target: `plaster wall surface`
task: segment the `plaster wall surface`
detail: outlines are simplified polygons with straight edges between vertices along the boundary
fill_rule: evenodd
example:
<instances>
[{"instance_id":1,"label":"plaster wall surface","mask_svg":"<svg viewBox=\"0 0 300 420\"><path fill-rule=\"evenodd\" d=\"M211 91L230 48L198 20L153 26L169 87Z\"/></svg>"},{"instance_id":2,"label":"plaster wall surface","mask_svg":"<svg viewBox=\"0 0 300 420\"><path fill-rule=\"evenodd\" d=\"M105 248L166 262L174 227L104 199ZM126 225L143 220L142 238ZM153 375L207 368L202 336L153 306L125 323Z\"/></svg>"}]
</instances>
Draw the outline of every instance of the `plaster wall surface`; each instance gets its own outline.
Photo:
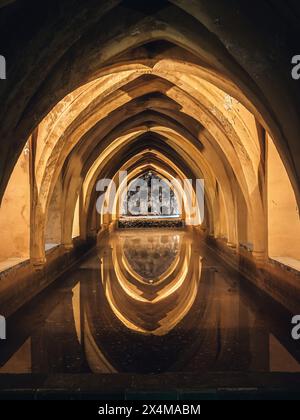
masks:
<instances>
[{"instance_id":1,"label":"plaster wall surface","mask_svg":"<svg viewBox=\"0 0 300 420\"><path fill-rule=\"evenodd\" d=\"M299 212L294 193L283 164L271 138L268 136L268 215L269 257L276 259L276 257L288 257L296 260L300 260L300 223Z\"/></svg>"},{"instance_id":2,"label":"plaster wall surface","mask_svg":"<svg viewBox=\"0 0 300 420\"><path fill-rule=\"evenodd\" d=\"M21 154L12 174L7 187L0 209L0 230L1 234L0 249L0 261L4 261L10 259L25 259L29 257L30 214L30 196L29 173L29 158L26 147Z\"/></svg>"}]
</instances>

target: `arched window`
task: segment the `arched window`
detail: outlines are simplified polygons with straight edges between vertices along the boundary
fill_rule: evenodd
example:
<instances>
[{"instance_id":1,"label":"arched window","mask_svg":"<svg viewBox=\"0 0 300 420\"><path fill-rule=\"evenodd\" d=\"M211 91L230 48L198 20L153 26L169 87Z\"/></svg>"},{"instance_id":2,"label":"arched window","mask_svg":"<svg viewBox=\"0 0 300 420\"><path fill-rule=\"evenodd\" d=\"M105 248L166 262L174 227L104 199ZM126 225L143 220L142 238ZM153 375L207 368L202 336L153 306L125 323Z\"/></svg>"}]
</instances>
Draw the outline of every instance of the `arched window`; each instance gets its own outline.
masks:
<instances>
[{"instance_id":1,"label":"arched window","mask_svg":"<svg viewBox=\"0 0 300 420\"><path fill-rule=\"evenodd\" d=\"M168 182L160 177L156 174L150 171L131 181L128 187L128 191L122 206L122 217L145 217L149 218L164 217L179 217L180 214L178 202L175 194Z\"/></svg>"}]
</instances>

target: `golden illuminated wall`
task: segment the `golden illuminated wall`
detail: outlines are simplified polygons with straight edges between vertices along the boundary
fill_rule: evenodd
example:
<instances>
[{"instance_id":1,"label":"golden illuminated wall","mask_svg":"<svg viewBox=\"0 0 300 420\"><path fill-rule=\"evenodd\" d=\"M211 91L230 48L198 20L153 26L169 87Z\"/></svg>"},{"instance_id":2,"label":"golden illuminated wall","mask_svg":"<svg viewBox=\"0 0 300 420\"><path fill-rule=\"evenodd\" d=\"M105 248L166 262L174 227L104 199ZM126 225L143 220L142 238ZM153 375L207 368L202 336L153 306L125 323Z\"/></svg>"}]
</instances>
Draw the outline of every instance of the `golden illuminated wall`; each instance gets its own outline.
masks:
<instances>
[{"instance_id":1,"label":"golden illuminated wall","mask_svg":"<svg viewBox=\"0 0 300 420\"><path fill-rule=\"evenodd\" d=\"M24 259L29 258L30 234L30 195L29 172L29 152L27 146L21 154L9 181L0 209L0 261L4 261L8 259Z\"/></svg>"},{"instance_id":2,"label":"golden illuminated wall","mask_svg":"<svg viewBox=\"0 0 300 420\"><path fill-rule=\"evenodd\" d=\"M15 235L11 245L3 249L1 259L23 255L29 256L29 208L31 208L32 233L30 255L35 265L43 265L46 261L45 244L61 244L64 249L71 249L74 244L73 239L79 236L83 240L96 235L99 227L107 227L118 219L117 211L111 216L98 216L95 211L97 199L96 185L98 180L104 178L116 179L120 170L127 170L130 178L150 168L170 179L205 179L205 209L206 217L204 221L197 215L197 227L203 229L207 235L220 239L238 253L240 245L246 247L255 260L266 261L269 255L282 254L291 234L298 237L296 202L282 163L270 145L268 161L268 191L266 190L265 143L266 131L272 132L276 146L280 146L279 135L270 130L270 122L253 95L248 97L246 87L238 84L220 69L203 62L203 56L195 43L191 49L174 39L174 43L162 43L166 49L162 51L158 44L152 48L150 60L148 45L119 46L118 61L102 63L88 80L83 80L71 90L58 92L56 102L36 125L31 137L32 153L31 206L29 204L29 175L22 173L24 162L19 161L6 191L0 214L5 237L11 232ZM297 259L298 239L294 238L290 247L289 256ZM182 217L191 225L187 210ZM114 57L114 49L108 48L107 52ZM279 189L283 191L280 198L276 198ZM285 166L290 170L289 161L285 160ZM17 194L17 200L12 200L12 194ZM293 181L292 170L288 175Z\"/></svg>"},{"instance_id":3,"label":"golden illuminated wall","mask_svg":"<svg viewBox=\"0 0 300 420\"><path fill-rule=\"evenodd\" d=\"M268 159L267 157L268 172L267 177L268 181L267 185L268 197L268 225L269 253L270 257L289 257L300 261L300 225L299 210L296 202L295 195L284 166L271 138L268 135Z\"/></svg>"}]
</instances>

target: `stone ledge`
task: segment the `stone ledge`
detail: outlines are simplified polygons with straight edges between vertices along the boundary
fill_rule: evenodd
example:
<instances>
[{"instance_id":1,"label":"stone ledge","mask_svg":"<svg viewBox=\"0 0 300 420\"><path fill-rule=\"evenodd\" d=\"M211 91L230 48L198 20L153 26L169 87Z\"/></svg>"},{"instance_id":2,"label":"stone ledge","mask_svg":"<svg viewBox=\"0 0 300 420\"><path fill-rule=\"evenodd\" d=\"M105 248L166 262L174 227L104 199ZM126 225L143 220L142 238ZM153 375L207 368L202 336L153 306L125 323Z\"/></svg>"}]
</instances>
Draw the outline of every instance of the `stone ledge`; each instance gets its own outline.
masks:
<instances>
[{"instance_id":1,"label":"stone ledge","mask_svg":"<svg viewBox=\"0 0 300 420\"><path fill-rule=\"evenodd\" d=\"M18 310L22 306L54 281L61 275L68 270L88 253L95 245L95 241L91 240L85 243L78 241L74 241L74 248L71 252L66 252L63 246L56 247L51 252L46 254L46 264L42 266L40 270L36 270L29 260L0 273L0 299L1 315L8 317Z\"/></svg>"},{"instance_id":2,"label":"stone ledge","mask_svg":"<svg viewBox=\"0 0 300 420\"><path fill-rule=\"evenodd\" d=\"M92 399L101 400L106 399L129 400L142 399L146 400L161 399L171 400L204 399L229 399L235 397L246 397L256 399L266 398L277 399L291 399L300 397L300 374L272 373L212 372L206 372L202 375L190 373L172 373L157 375L116 374L32 375L0 375L0 399L20 398L29 399L82 399Z\"/></svg>"},{"instance_id":3,"label":"stone ledge","mask_svg":"<svg viewBox=\"0 0 300 420\"><path fill-rule=\"evenodd\" d=\"M300 284L299 279L300 273L282 264L274 262L268 259L264 262L255 260L252 253L240 248L239 252L227 247L225 242L219 240L211 237L206 237L207 246L229 267L240 273L260 290L278 302L291 312L295 314L300 313Z\"/></svg>"}]
</instances>

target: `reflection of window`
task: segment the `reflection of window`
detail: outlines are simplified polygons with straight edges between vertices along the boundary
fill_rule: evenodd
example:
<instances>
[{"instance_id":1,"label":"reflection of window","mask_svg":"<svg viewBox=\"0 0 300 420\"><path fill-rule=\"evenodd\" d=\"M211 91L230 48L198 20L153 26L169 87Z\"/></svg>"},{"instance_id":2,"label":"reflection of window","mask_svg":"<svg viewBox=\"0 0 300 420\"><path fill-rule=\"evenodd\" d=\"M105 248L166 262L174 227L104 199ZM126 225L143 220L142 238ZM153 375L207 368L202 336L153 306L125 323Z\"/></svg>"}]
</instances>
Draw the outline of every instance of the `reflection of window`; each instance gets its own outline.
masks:
<instances>
[{"instance_id":1,"label":"reflection of window","mask_svg":"<svg viewBox=\"0 0 300 420\"><path fill-rule=\"evenodd\" d=\"M150 171L135 179L129 184L127 194L122 206L122 216L142 216L155 217L159 216L164 217L177 217L180 215L179 208L176 196L173 190L170 186L168 182Z\"/></svg>"},{"instance_id":2,"label":"reflection of window","mask_svg":"<svg viewBox=\"0 0 300 420\"><path fill-rule=\"evenodd\" d=\"M165 273L171 265L179 252L180 244L180 237L176 234L171 235L167 234L153 234L141 239L138 235L125 239L123 246L124 251L127 261L135 272L142 276L145 282L155 283L163 273Z\"/></svg>"}]
</instances>

